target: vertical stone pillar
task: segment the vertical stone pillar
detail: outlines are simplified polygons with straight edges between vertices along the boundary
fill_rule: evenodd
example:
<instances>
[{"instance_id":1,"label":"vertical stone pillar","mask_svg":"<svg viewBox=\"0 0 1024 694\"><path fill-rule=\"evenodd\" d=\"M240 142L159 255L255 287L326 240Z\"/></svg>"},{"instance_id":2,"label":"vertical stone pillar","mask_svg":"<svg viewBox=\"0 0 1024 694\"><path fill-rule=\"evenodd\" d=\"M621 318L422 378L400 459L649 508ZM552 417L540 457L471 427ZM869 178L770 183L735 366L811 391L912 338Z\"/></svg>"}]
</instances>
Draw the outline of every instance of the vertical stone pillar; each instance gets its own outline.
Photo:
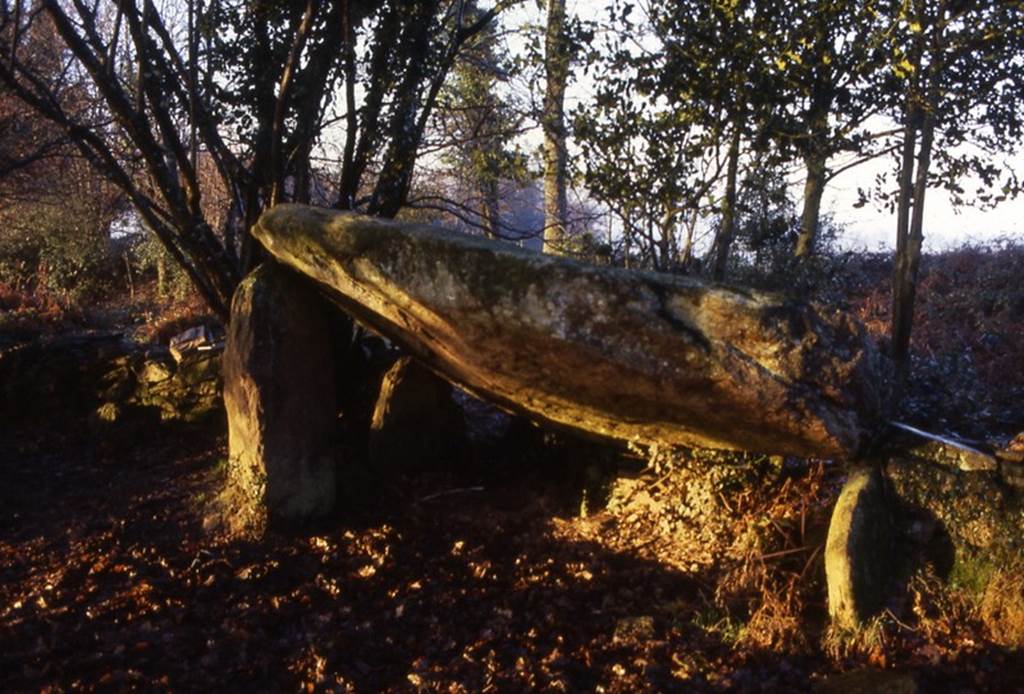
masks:
<instances>
[{"instance_id":1,"label":"vertical stone pillar","mask_svg":"<svg viewBox=\"0 0 1024 694\"><path fill-rule=\"evenodd\" d=\"M369 434L369 460L377 472L386 475L407 472L418 472L437 466L451 467L463 443L465 432L464 414L453 398L451 385L417 362L408 357L402 357L384 376L374 411Z\"/></svg>"},{"instance_id":2,"label":"vertical stone pillar","mask_svg":"<svg viewBox=\"0 0 1024 694\"><path fill-rule=\"evenodd\" d=\"M881 610L885 602L887 588L898 571L893 550L895 532L886 498L883 479L877 468L859 467L851 471L836 503L831 519L824 558L828 592L828 609L834 625L842 629L856 629Z\"/></svg>"},{"instance_id":3,"label":"vertical stone pillar","mask_svg":"<svg viewBox=\"0 0 1024 694\"><path fill-rule=\"evenodd\" d=\"M225 525L234 532L261 533L269 522L299 522L325 515L333 509L336 490L336 462L331 444L336 420L335 368L331 320L336 312L308 281L279 266L265 263L244 279L235 292L224 357L224 397L229 429L229 465L221 512Z\"/></svg>"}]
</instances>

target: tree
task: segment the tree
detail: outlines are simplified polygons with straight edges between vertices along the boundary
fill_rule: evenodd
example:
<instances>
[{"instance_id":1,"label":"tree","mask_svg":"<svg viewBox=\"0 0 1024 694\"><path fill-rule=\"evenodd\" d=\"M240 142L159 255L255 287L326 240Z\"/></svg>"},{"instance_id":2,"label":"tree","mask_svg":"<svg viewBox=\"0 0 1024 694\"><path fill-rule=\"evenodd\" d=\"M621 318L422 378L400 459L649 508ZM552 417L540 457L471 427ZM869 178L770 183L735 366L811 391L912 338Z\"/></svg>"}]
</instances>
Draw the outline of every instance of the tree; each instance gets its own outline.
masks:
<instances>
[{"instance_id":1,"label":"tree","mask_svg":"<svg viewBox=\"0 0 1024 694\"><path fill-rule=\"evenodd\" d=\"M468 0L459 0L446 6L438 0L423 0L418 3L389 2L382 14L370 60L369 79L365 85L367 108L362 109L358 125L360 133L354 159L343 161L341 203L353 199L358 190L359 176L346 176L344 171L352 167L355 175L364 172L377 140L382 135L386 142L378 176L372 193L369 198L367 212L387 217L394 216L405 201L411 185L417 150L421 144L429 117L445 79L466 42L489 25L500 11L511 3L498 3L490 10L476 14L466 12L474 5ZM389 111L381 121L382 105L391 90ZM356 113L355 103L348 103L347 113ZM349 126L357 125L350 117Z\"/></svg>"},{"instance_id":2,"label":"tree","mask_svg":"<svg viewBox=\"0 0 1024 694\"><path fill-rule=\"evenodd\" d=\"M680 216L710 211L708 195L723 166L713 146L714 135L694 126L700 111L684 100L665 99L661 76L666 64L663 41L647 49L643 37L651 35L653 18L645 13L636 20L633 6L612 4L607 23L599 33L606 39L602 50L591 52L585 65L596 88L592 102L583 104L574 112L574 129L581 152L579 169L589 194L610 211L622 227L624 262L664 270L674 267L685 259L677 229Z\"/></svg>"},{"instance_id":3,"label":"tree","mask_svg":"<svg viewBox=\"0 0 1024 694\"><path fill-rule=\"evenodd\" d=\"M928 187L943 186L959 197L964 193L959 183L967 172L976 175L983 185L976 193L983 202L995 204L1019 193L1020 186L1012 171L1005 174L991 162L996 153L1010 151L1019 145L1024 134L1024 17L1020 2L1001 3L964 2L951 0L916 0L893 7L893 15L898 21L892 34L891 103L902 122L898 187L895 197L897 213L897 245L893 275L892 353L901 382L906 378L918 271L923 240L925 198ZM988 191L994 186L1000 191L995 197Z\"/></svg>"},{"instance_id":4,"label":"tree","mask_svg":"<svg viewBox=\"0 0 1024 694\"><path fill-rule=\"evenodd\" d=\"M413 206L424 206L428 200L439 201L438 205L468 224L482 229L491 238L507 237L502 219L501 194L503 186L527 180L527 158L514 142L523 129L524 113L506 84L513 68L507 54L500 45L500 36L492 27L482 31L466 45L442 91L433 115L428 150L440 152L441 163L446 166L441 178L456 181L455 199L438 200L438 196L416 195Z\"/></svg>"},{"instance_id":5,"label":"tree","mask_svg":"<svg viewBox=\"0 0 1024 694\"><path fill-rule=\"evenodd\" d=\"M594 81L599 86L593 103L576 111L575 130L582 155L583 179L591 195L610 210L620 221L626 246L626 263L634 252L642 265L666 271L681 263L685 254L677 230L679 218L690 211L706 215L714 207L708 195L722 169L722 161L715 151L707 134L695 128L689 113L658 104L650 89L623 53L619 60L603 64ZM616 41L624 36L617 32Z\"/></svg>"},{"instance_id":6,"label":"tree","mask_svg":"<svg viewBox=\"0 0 1024 694\"><path fill-rule=\"evenodd\" d=\"M100 289L110 274L110 225L123 211L123 198L85 163L60 129L36 117L32 110L0 84L0 281L19 287L54 292L71 299L85 298ZM22 28L23 57L49 85L63 80L61 43L51 22L39 21ZM66 79L57 95L64 110L81 114L92 107L82 80Z\"/></svg>"},{"instance_id":7,"label":"tree","mask_svg":"<svg viewBox=\"0 0 1024 694\"><path fill-rule=\"evenodd\" d=\"M569 73L570 55L569 43L566 34L566 19L565 0L547 0L547 18L545 36L545 54L544 58L546 81L542 120L544 136L544 204L545 214L544 237L544 253L560 253L565 242L568 211L567 200L567 154L566 145L567 135L564 111L565 92Z\"/></svg>"},{"instance_id":8,"label":"tree","mask_svg":"<svg viewBox=\"0 0 1024 694\"><path fill-rule=\"evenodd\" d=\"M599 61L598 91L593 108L581 112L576 123L586 161L586 182L597 197L621 216L628 236L639 237L642 246L660 247L654 267L671 268L679 220L690 220L714 207L721 216L712 250L713 275L723 277L735 230L737 189L743 156L766 148L765 130L775 89L765 56L756 39L766 25L767 4L750 2L652 3L638 23L631 20L632 4L612 5L607 56Z\"/></svg>"},{"instance_id":9,"label":"tree","mask_svg":"<svg viewBox=\"0 0 1024 694\"><path fill-rule=\"evenodd\" d=\"M724 189L720 197L720 223L713 247L712 274L715 279L723 279L735 232L737 187L740 173L740 159L744 152L759 153L767 147L766 130L779 90L776 74L770 68L770 52L765 50L766 30L774 13L774 3L737 0L728 2L682 2L665 4L656 16L655 27L667 47L666 63L661 79L667 97L699 104L697 126L716 134L716 148L726 148Z\"/></svg>"},{"instance_id":10,"label":"tree","mask_svg":"<svg viewBox=\"0 0 1024 694\"><path fill-rule=\"evenodd\" d=\"M307 0L303 4L256 0L219 0L187 5L192 22L147 0L87 3L40 0L30 8L24 0L5 0L0 18L0 32L6 39L0 64L0 81L20 100L61 129L80 152L127 196L143 223L154 232L215 311L226 317L234 284L257 259L248 230L265 206L287 200L308 200L313 186L310 156L322 133L339 83L344 96L345 143L335 205L393 217L407 196L423 129L445 78L464 42L488 25L507 3L500 3L468 22L465 16L466 0L376 0ZM26 56L23 37L44 17L52 22L63 44L61 83L49 83ZM197 170L199 157L213 162L221 188L229 193L230 207L220 228L214 229L203 205L205 190ZM66 82L86 77L93 105L86 114L68 112L57 97ZM371 167L376 167L372 190L364 195ZM369 48L362 60L356 55L360 40ZM231 33L215 31L218 26L233 26ZM355 99L361 83L363 99Z\"/></svg>"},{"instance_id":11,"label":"tree","mask_svg":"<svg viewBox=\"0 0 1024 694\"><path fill-rule=\"evenodd\" d=\"M886 67L886 52L880 37L890 22L877 13L871 4L844 0L814 2L804 1L777 3L768 18L770 23L762 39L777 72L780 108L774 121L772 134L783 158L796 157L806 171L800 220L800 229L795 248L795 257L806 258L813 254L817 240L822 196L828 181L840 173L885 153L889 149L878 143L879 134L867 130L868 121L882 109L877 76ZM829 160L841 153L852 155L854 160L837 169L829 169Z\"/></svg>"},{"instance_id":12,"label":"tree","mask_svg":"<svg viewBox=\"0 0 1024 694\"><path fill-rule=\"evenodd\" d=\"M46 167L48 162L59 161L69 153L68 140L62 131L46 121L35 118L33 111L7 89L0 86L0 171L0 182L6 188L4 198L19 197L29 194L37 179L40 167ZM51 24L39 22L27 28L19 39L24 45L25 60L46 80L52 84L61 73L60 44ZM80 108L85 105L80 84L70 84L61 95L66 108ZM0 40L5 44L10 43L9 29L0 32Z\"/></svg>"},{"instance_id":13,"label":"tree","mask_svg":"<svg viewBox=\"0 0 1024 694\"><path fill-rule=\"evenodd\" d=\"M763 275L772 274L790 265L794 236L799 227L799 219L789 190L790 186L781 168L764 161L755 161L739 187L737 201L736 241L749 257L752 267ZM792 289L792 275L786 277Z\"/></svg>"}]
</instances>

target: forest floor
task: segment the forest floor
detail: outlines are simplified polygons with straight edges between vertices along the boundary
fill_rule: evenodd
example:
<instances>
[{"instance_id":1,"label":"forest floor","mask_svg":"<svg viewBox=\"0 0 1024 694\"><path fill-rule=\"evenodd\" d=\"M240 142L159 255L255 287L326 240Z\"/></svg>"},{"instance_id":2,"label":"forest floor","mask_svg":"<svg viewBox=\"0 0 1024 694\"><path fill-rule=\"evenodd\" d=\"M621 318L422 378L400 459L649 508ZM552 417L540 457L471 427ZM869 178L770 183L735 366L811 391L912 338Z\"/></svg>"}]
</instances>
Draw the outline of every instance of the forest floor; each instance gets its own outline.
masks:
<instances>
[{"instance_id":1,"label":"forest floor","mask_svg":"<svg viewBox=\"0 0 1024 694\"><path fill-rule=\"evenodd\" d=\"M129 441L97 439L86 424L55 415L0 437L0 691L63 691L75 689L385 691L702 691L1024 691L1024 655L992 644L978 616L977 598L924 571L914 576L881 617L857 635L831 633L827 625L822 549L830 511L842 480L842 466L750 456L673 460L656 451L648 466L620 457L617 481L593 447L506 440L470 450L457 467L381 483L345 512L315 528L275 530L258 542L231 540L202 527L225 470L226 442L222 429L161 429ZM902 417L933 431L970 437L1011 436L1024 428L1019 402L1024 392L1024 249L998 253L968 248L924 262L915 335L915 376ZM865 262L841 287L850 307L884 343L888 302L884 267ZM164 339L194 318L187 310L164 317L149 339ZM10 330L36 331L38 313L11 311Z\"/></svg>"},{"instance_id":2,"label":"forest floor","mask_svg":"<svg viewBox=\"0 0 1024 694\"><path fill-rule=\"evenodd\" d=\"M168 433L116 449L50 429L3 441L0 456L0 681L3 691L97 689L254 690L633 691L703 690L798 691L852 683L855 691L878 686L875 676L898 688L915 681L920 691L1024 691L1024 657L989 644L967 598L936 597L927 579L918 579L895 616L855 640L829 635L825 627L820 544L840 472L822 464L801 473L768 467L757 472L766 484L753 490L738 483L748 470L702 487L681 472L654 475L650 469L616 487L608 507L583 517L573 483L505 468L473 475L430 474L381 491L380 500L313 529L272 533L259 542L229 541L203 532L203 512L223 472L225 438L215 432Z\"/></svg>"}]
</instances>

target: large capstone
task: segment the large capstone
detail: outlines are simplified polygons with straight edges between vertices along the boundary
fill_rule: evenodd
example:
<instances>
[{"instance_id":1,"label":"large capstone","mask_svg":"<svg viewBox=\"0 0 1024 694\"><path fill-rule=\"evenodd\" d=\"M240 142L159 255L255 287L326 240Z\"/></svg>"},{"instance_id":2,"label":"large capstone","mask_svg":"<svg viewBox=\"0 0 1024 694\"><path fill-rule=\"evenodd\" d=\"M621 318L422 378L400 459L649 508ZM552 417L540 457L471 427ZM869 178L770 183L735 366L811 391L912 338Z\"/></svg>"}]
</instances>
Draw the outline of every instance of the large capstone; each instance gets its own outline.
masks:
<instances>
[{"instance_id":1,"label":"large capstone","mask_svg":"<svg viewBox=\"0 0 1024 694\"><path fill-rule=\"evenodd\" d=\"M224 359L224 398L229 427L228 485L222 501L221 518L234 531L261 532L269 521L297 522L330 513L335 502L336 464L331 445L336 419L335 370L331 320L335 312L307 281L276 265L263 265L243 280L235 293Z\"/></svg>"},{"instance_id":2,"label":"large capstone","mask_svg":"<svg viewBox=\"0 0 1024 694\"><path fill-rule=\"evenodd\" d=\"M439 374L485 400L540 420L615 439L815 456L846 456L860 449L871 437L883 403L878 384L884 381L878 353L859 323L847 314L772 294L715 284L688 277L593 266L431 226L403 223L296 205L281 205L264 214L252 232L276 259L319 283L343 309L401 346Z\"/></svg>"}]
</instances>

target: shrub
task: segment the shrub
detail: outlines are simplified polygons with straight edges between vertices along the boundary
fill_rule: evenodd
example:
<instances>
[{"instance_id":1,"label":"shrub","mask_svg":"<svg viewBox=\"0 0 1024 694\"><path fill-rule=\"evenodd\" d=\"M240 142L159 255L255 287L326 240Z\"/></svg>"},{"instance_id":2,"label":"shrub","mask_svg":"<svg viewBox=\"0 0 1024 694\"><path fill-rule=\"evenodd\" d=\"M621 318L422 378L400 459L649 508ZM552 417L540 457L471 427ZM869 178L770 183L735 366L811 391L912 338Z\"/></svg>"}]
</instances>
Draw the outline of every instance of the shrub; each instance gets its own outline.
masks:
<instances>
[{"instance_id":1,"label":"shrub","mask_svg":"<svg viewBox=\"0 0 1024 694\"><path fill-rule=\"evenodd\" d=\"M79 303L93 300L109 292L118 274L117 260L112 253L109 234L110 221L94 201L71 198L61 200L59 205L52 201L19 202L8 206L0 213L0 281L18 290L54 294L68 303Z\"/></svg>"},{"instance_id":2,"label":"shrub","mask_svg":"<svg viewBox=\"0 0 1024 694\"><path fill-rule=\"evenodd\" d=\"M128 251L133 273L141 280L155 282L156 299L161 300L181 301L191 298L195 291L190 279L184 269L174 260L156 237L151 234L137 234L130 238Z\"/></svg>"}]
</instances>

